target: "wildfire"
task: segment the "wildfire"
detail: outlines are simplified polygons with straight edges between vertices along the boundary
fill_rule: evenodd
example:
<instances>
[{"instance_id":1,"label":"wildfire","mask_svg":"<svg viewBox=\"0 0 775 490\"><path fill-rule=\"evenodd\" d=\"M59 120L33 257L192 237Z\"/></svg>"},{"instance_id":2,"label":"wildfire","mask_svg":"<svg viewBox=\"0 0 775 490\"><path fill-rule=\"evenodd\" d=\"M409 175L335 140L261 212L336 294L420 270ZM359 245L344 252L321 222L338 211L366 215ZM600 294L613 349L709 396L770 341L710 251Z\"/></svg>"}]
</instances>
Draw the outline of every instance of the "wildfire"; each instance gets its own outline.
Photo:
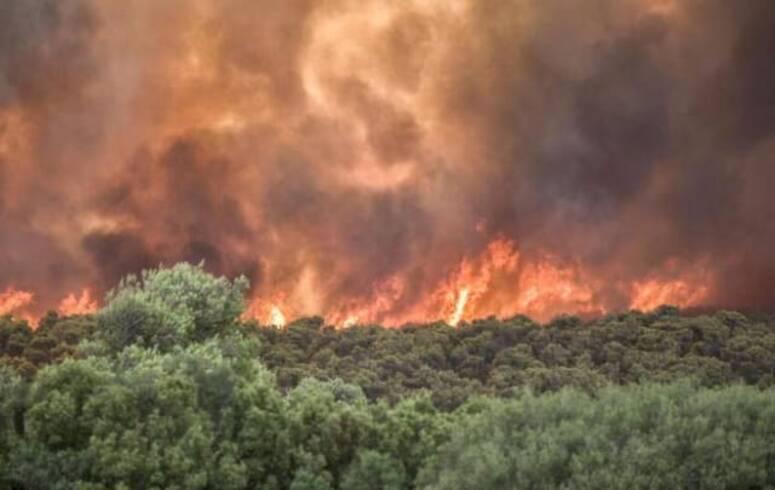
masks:
<instances>
[{"instance_id":1,"label":"wildfire","mask_svg":"<svg viewBox=\"0 0 775 490\"><path fill-rule=\"evenodd\" d=\"M243 319L254 319L262 324L282 328L287 324L287 317L283 310L283 307L277 299L273 302L267 302L260 298L252 300L243 316Z\"/></svg>"},{"instance_id":2,"label":"wildfire","mask_svg":"<svg viewBox=\"0 0 775 490\"><path fill-rule=\"evenodd\" d=\"M184 10L175 2L86 2L32 2L4 13L0 26L28 25L35 28L9 30L0 68L15 75L0 86L0 312L34 320L50 308L66 315L94 313L102 296L124 276L160 264L204 260L210 272L231 277L246 274L253 284L245 317L280 328L297 317L319 315L338 327L442 321L457 327L480 317L526 314L542 322L564 313L592 316L632 308L647 310L663 304L769 308L772 304L773 267L770 189L774 141L763 101L769 101L773 2L757 0L745 9L676 0L621 0L546 2L494 2L485 9L475 0L428 0L341 2L290 1L268 10L259 2L194 1ZM739 247L711 230L733 237L758 236ZM705 276L687 250L708 258ZM735 187L705 184L728 180L734 174ZM758 116L761 125L739 114Z\"/></svg>"},{"instance_id":3,"label":"wildfire","mask_svg":"<svg viewBox=\"0 0 775 490\"><path fill-rule=\"evenodd\" d=\"M564 264L549 257L529 261L520 254L515 243L505 239L496 239L478 256L462 258L443 280L417 300L409 296L406 277L396 275L374 286L370 294L358 299L334 303L326 310L310 310L303 305L315 285L309 284L303 288L308 294L299 296L294 304L293 295L281 291L265 297L259 296L251 301L243 318L257 320L262 324L281 328L287 325L289 316L323 315L330 324L345 328L358 324L373 323L392 327L411 322L424 322L442 319L452 326L458 326L461 322L491 315L503 317L524 314L544 322L559 314L570 313L599 316L609 310L598 296L599 283L578 264ZM653 278L633 282L626 289L630 308L646 311L665 304L686 307L700 304L709 295L708 279L704 273L697 272L667 279ZM0 315L13 314L36 325L33 293L10 288L0 294ZM79 293L72 293L60 300L56 311L62 315L78 315L94 313L100 307L90 288L85 288Z\"/></svg>"},{"instance_id":4,"label":"wildfire","mask_svg":"<svg viewBox=\"0 0 775 490\"><path fill-rule=\"evenodd\" d=\"M273 305L270 310L270 325L278 327L282 327L286 325L287 321L285 316L282 311L277 305Z\"/></svg>"},{"instance_id":5,"label":"wildfire","mask_svg":"<svg viewBox=\"0 0 775 490\"><path fill-rule=\"evenodd\" d=\"M326 318L335 325L339 325L345 328L361 323L374 323L382 320L384 324L395 325L402 323L402 319L390 316L396 305L405 295L406 286L404 280L398 276L394 276L374 286L371 294L367 298L354 301L348 301L343 304L334 306Z\"/></svg>"},{"instance_id":6,"label":"wildfire","mask_svg":"<svg viewBox=\"0 0 775 490\"><path fill-rule=\"evenodd\" d=\"M9 288L4 292L0 294L0 315L4 315L17 312L32 303L34 296L32 293L25 291L21 291Z\"/></svg>"},{"instance_id":7,"label":"wildfire","mask_svg":"<svg viewBox=\"0 0 775 490\"><path fill-rule=\"evenodd\" d=\"M451 326L457 326L461 320L465 311L469 296L469 290L466 286L460 290L456 303L454 311L447 321Z\"/></svg>"},{"instance_id":8,"label":"wildfire","mask_svg":"<svg viewBox=\"0 0 775 490\"><path fill-rule=\"evenodd\" d=\"M600 293L602 284L576 263L563 263L550 256L529 260L521 255L515 242L504 239L495 239L480 255L463 258L439 283L417 300L409 296L406 277L396 275L374 286L371 293L362 298L331 305L328 311L305 311L302 305L288 301L289 295L274 295L270 302L261 297L253 300L246 317L258 319L259 323L281 327L287 323L287 312L294 311L306 314L322 314L330 324L345 328L358 324L376 323L387 326L397 326L411 322L424 322L442 319L452 326L458 326L461 322L491 315L503 317L524 314L544 322L559 314L572 313L590 316L605 314L609 309ZM650 310L667 303L683 307L700 303L708 293L707 278L702 273L677 279L636 281L621 292L630 295L629 307L642 310Z\"/></svg>"},{"instance_id":9,"label":"wildfire","mask_svg":"<svg viewBox=\"0 0 775 490\"><path fill-rule=\"evenodd\" d=\"M469 320L494 314L502 317L525 314L542 321L564 312L599 314L605 312L605 308L596 301L591 284L592 279L582 273L578 266L560 264L550 257L532 263L521 257L514 242L503 239L499 239L492 242L480 256L472 259L464 259L453 274L439 287L430 300L416 309L414 314L419 318L433 318L436 310L436 318L446 318L449 325L457 325L464 320Z\"/></svg>"},{"instance_id":10,"label":"wildfire","mask_svg":"<svg viewBox=\"0 0 775 490\"><path fill-rule=\"evenodd\" d=\"M702 283L694 283L681 279L662 281L654 279L637 282L633 285L633 294L630 307L637 310L648 311L665 304L669 304L680 307L687 307L700 304L706 297L708 293L708 287Z\"/></svg>"},{"instance_id":11,"label":"wildfire","mask_svg":"<svg viewBox=\"0 0 775 490\"><path fill-rule=\"evenodd\" d=\"M30 292L9 288L4 292L0 294L0 316L10 314L25 320L32 325L36 326L40 316L36 311L39 311L35 307L35 295ZM59 314L64 316L81 315L95 313L99 307L99 302L92 297L91 290L87 288L82 290L79 294L71 293L61 300L55 310Z\"/></svg>"},{"instance_id":12,"label":"wildfire","mask_svg":"<svg viewBox=\"0 0 775 490\"><path fill-rule=\"evenodd\" d=\"M88 289L84 289L78 297L73 293L70 294L61 301L57 309L58 313L66 316L91 314L97 311L98 307L98 302L92 298L92 292Z\"/></svg>"}]
</instances>

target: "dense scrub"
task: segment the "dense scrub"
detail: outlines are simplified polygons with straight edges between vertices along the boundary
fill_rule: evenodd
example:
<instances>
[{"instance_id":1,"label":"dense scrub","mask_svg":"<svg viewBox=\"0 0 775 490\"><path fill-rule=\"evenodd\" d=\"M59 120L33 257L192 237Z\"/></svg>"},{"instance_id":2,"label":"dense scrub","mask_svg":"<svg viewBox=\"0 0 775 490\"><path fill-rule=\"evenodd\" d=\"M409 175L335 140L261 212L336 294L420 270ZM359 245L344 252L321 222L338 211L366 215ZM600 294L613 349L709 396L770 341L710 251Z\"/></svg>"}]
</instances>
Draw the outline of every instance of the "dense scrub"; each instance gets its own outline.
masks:
<instances>
[{"instance_id":1,"label":"dense scrub","mask_svg":"<svg viewBox=\"0 0 775 490\"><path fill-rule=\"evenodd\" d=\"M471 407L469 416L462 418L462 425L424 468L420 481L422 487L434 489L487 488L662 489L697 488L772 488L775 484L775 408L772 390L761 392L741 385L714 390L679 384L604 388L594 397L572 390L541 396L526 395L507 401L489 399L480 406Z\"/></svg>"},{"instance_id":2,"label":"dense scrub","mask_svg":"<svg viewBox=\"0 0 775 490\"><path fill-rule=\"evenodd\" d=\"M566 317L540 327L526 318L478 321L455 329L439 324L389 330L370 325L339 331L315 319L300 320L279 331L240 321L245 282L213 278L197 267L183 265L124 280L97 315L66 318L48 315L36 330L13 318L0 318L0 488L41 489L173 488L328 489L693 488L775 488L775 391L774 384L775 332L772 321L731 312L686 316L669 307L647 314L634 312L586 323Z\"/></svg>"},{"instance_id":3,"label":"dense scrub","mask_svg":"<svg viewBox=\"0 0 775 490\"><path fill-rule=\"evenodd\" d=\"M559 318L543 327L523 316L507 320L486 319L452 329L444 323L400 328L360 327L343 330L322 327L320 319L301 320L282 330L262 329L257 331L262 347L261 359L276 372L281 386L290 388L308 375L324 379L339 378L362 387L369 398L395 400L419 390L429 390L440 408L453 409L472 393L502 397L511 395L515 387L528 386L537 392L553 391L568 386L591 392L607 383L622 384L650 382L668 382L690 377L704 386L716 386L737 382L765 387L775 384L775 320L749 318L739 313L722 311L709 315L683 316L674 308L665 307L650 314L635 312L607 317L587 323L572 317Z\"/></svg>"},{"instance_id":4,"label":"dense scrub","mask_svg":"<svg viewBox=\"0 0 775 490\"><path fill-rule=\"evenodd\" d=\"M755 318L729 311L687 316L672 308L666 307L651 313L632 312L587 322L568 316L541 326L522 316L506 320L486 319L452 328L442 323L388 329L377 326L362 326L341 330L324 325L320 318L301 319L283 329L263 328L250 322L231 326L259 343L258 357L276 376L280 388L289 390L309 376L322 380L340 379L362 388L368 399L395 402L411 394L428 391L437 407L451 411L473 394L510 397L516 387L527 386L540 393L571 386L590 393L605 384L660 383L692 378L702 386L718 386L736 382L764 387L775 385L775 321L767 317ZM28 378L40 367L73 355L79 342L100 334L113 349L130 344L167 349L195 341L190 313L139 303L133 288L131 301L123 294L97 317L46 317L35 331L24 322L0 317L0 362L15 367ZM203 323L219 325L201 338L229 330L229 325L208 320ZM236 311L236 300L215 305L219 311ZM128 333L122 325L155 325Z\"/></svg>"}]
</instances>

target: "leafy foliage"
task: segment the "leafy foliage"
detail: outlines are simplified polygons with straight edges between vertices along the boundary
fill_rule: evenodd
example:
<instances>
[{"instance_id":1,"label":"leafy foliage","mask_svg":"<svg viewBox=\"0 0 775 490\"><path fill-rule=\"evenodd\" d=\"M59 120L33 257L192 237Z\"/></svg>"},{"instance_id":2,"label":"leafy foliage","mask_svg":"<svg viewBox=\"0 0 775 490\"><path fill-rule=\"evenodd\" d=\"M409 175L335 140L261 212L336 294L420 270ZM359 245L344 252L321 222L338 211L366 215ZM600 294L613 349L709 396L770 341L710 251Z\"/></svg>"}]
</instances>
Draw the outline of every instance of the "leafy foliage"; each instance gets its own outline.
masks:
<instances>
[{"instance_id":1,"label":"leafy foliage","mask_svg":"<svg viewBox=\"0 0 775 490\"><path fill-rule=\"evenodd\" d=\"M83 316L61 317L54 313L50 313L40 321L37 329L33 330L25 321L17 320L8 316L0 318L0 364L12 367L21 375L27 378L32 377L38 368L54 363L60 362L77 354L79 343L94 337L97 327L96 322L92 316Z\"/></svg>"},{"instance_id":2,"label":"leafy foliage","mask_svg":"<svg viewBox=\"0 0 775 490\"><path fill-rule=\"evenodd\" d=\"M247 279L241 277L233 281L223 277L216 278L205 272L202 265L196 266L183 263L169 269L157 269L144 271L140 278L130 276L122 281L118 288L108 295L107 305L98 316L100 331L109 345L116 350L135 344L167 350L174 346L203 340L227 331L233 326L245 308L244 294L248 287Z\"/></svg>"},{"instance_id":3,"label":"leafy foliage","mask_svg":"<svg viewBox=\"0 0 775 490\"><path fill-rule=\"evenodd\" d=\"M401 488L405 478L402 463L376 451L387 449L380 430L395 425L394 418L407 409L391 409L386 404L369 405L359 388L339 382L326 383L314 380L304 382L284 397L277 388L272 374L257 361L248 341L233 337L175 349L165 354L132 346L116 356L68 360L39 370L26 399L23 438L3 438L8 481L23 488L68 488L72 485L93 488L321 488L327 485L337 489L345 474L348 482L343 488L359 488L352 479L375 468L381 469L375 481L385 481L385 488ZM419 433L411 432L398 436L411 451L414 444L428 446ZM0 388L6 393L18 382L4 377ZM2 407L3 434L8 434L8 408ZM443 416L432 410L426 416Z\"/></svg>"},{"instance_id":4,"label":"leafy foliage","mask_svg":"<svg viewBox=\"0 0 775 490\"><path fill-rule=\"evenodd\" d=\"M608 384L665 383L692 377L704 386L719 386L731 383L742 383L768 387L775 383L775 321L767 317L755 318L728 311L685 317L670 307L650 313L633 312L602 318L586 323L566 317L542 326L524 317L502 320L486 319L452 328L444 324L411 325L398 329L387 329L375 326L360 326L343 330L323 326L322 321L313 319L300 320L281 330L265 328L254 330L262 345L261 357L276 373L281 387L291 388L307 377L326 379L339 378L362 387L368 399L395 402L409 395L430 391L436 405L447 410L455 409L473 394L507 397L513 396L515 387L528 386L538 393L556 391L564 387L574 387L591 393Z\"/></svg>"},{"instance_id":5,"label":"leafy foliage","mask_svg":"<svg viewBox=\"0 0 775 490\"><path fill-rule=\"evenodd\" d=\"M463 426L424 469L420 479L420 487L436 490L467 488L610 488L614 489L693 488L721 489L734 488L769 488L775 481L775 469L771 464L775 457L775 394L738 386L709 390L683 383L664 386L606 387L595 398L574 390L540 396L527 392L513 401L490 400L480 402L477 413L463 420Z\"/></svg>"}]
</instances>

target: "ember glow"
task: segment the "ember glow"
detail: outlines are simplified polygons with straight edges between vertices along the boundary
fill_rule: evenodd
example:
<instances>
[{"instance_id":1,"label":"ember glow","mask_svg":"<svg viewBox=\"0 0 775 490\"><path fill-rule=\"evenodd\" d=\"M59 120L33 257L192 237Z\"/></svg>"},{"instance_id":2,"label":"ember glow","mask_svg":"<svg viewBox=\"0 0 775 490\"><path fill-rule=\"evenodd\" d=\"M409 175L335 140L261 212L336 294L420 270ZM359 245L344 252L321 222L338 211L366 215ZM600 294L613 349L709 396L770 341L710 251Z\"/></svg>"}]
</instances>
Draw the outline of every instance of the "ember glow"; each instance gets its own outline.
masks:
<instances>
[{"instance_id":1,"label":"ember glow","mask_svg":"<svg viewBox=\"0 0 775 490\"><path fill-rule=\"evenodd\" d=\"M453 325L480 317L526 314L543 321L562 313L596 315L635 308L650 309L662 303L771 310L775 305L775 211L770 188L775 179L775 82L775 2L710 0L499 1L457 0L356 1L150 0L103 2L95 0L13 0L0 5L0 314L35 317L52 308L66 314L94 312L104 294L124 275L161 264L203 260L212 273L248 276L252 284L249 316L277 326L302 315L322 315L337 325L445 320Z\"/></svg>"}]
</instances>

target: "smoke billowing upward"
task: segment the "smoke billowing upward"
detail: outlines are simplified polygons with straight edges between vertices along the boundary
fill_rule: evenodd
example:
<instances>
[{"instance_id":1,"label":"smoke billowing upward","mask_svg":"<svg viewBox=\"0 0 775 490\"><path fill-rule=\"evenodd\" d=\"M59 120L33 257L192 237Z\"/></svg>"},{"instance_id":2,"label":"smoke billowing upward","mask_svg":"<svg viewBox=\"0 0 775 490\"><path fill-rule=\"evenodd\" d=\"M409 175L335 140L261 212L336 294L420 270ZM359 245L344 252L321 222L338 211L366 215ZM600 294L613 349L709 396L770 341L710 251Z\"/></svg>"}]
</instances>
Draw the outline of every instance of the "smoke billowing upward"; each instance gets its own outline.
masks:
<instances>
[{"instance_id":1,"label":"smoke billowing upward","mask_svg":"<svg viewBox=\"0 0 775 490\"><path fill-rule=\"evenodd\" d=\"M544 318L562 312L593 313L668 303L771 309L775 304L775 206L770 189L775 180L775 3L769 0L602 0L540 1L408 0L404 2L333 0L276 2L237 0L99 2L95 0L9 0L0 4L0 311L39 311L59 305L90 305L123 275L163 263L204 260L209 270L228 275L247 274L253 283L253 313L263 319L319 313L338 323L466 318L524 313Z\"/></svg>"}]
</instances>

